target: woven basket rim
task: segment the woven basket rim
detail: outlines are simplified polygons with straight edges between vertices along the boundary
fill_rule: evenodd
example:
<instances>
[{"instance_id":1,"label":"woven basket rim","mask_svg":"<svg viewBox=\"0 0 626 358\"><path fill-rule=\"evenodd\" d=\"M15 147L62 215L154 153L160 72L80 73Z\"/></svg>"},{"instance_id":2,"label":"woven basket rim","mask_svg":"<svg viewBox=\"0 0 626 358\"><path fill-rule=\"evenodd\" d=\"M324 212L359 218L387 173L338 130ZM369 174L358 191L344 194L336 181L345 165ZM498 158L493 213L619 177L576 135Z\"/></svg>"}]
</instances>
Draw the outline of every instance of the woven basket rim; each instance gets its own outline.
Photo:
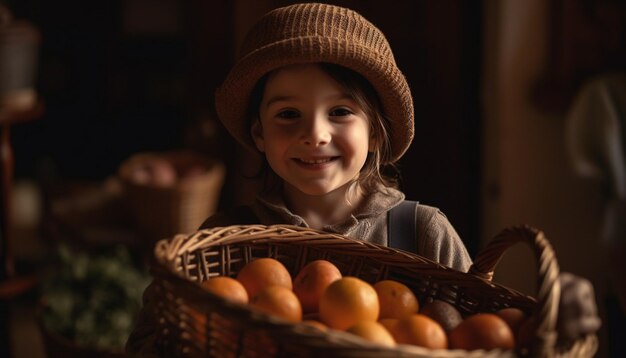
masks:
<instances>
[{"instance_id":1,"label":"woven basket rim","mask_svg":"<svg viewBox=\"0 0 626 358\"><path fill-rule=\"evenodd\" d=\"M355 239L340 234L325 232L320 230L293 225L278 224L272 225L253 224L251 225L237 225L223 226L197 230L191 233L181 233L169 238L162 239L157 242L154 249L154 255L160 263L165 265L174 258L174 250L178 251L176 255L192 252L200 248L207 248L220 245L239 244L247 243L252 245L269 242L271 240L285 240L284 235L304 236L317 239L321 237L330 240L336 240L359 246L378 249L389 255L398 255L410 263L416 260L421 261L439 269L447 271L453 271L465 275L469 275L481 281L485 281L491 284L498 285L482 277L467 272L459 271L423 256L395 248ZM194 244L193 240L204 234L214 235L220 239L204 246L199 243ZM229 238L235 234L246 234L250 237L233 241ZM277 229L276 233L268 236L265 230Z\"/></svg>"},{"instance_id":2,"label":"woven basket rim","mask_svg":"<svg viewBox=\"0 0 626 358\"><path fill-rule=\"evenodd\" d=\"M181 233L169 238L162 239L157 242L154 248L155 265L159 266L169 273L188 281L183 274L174 271L176 257L185 253L189 253L199 249L236 244L245 244L256 245L268 243L283 239L282 235L289 234L307 236L312 239L326 238L325 242L340 241L350 245L377 249L389 256L393 255L396 259L401 258L402 264L422 264L428 266L437 271L441 271L486 284L490 287L503 289L512 294L534 301L534 297L492 281L471 271L465 272L443 265L438 262L420 255L399 249L347 237L340 234L325 232L320 230L293 225L277 224L271 225L254 224L250 225L231 225L198 230L191 233ZM214 236L218 239L204 246L193 240L202 235ZM250 234L248 238L231 241L230 239L235 233L239 234L243 233ZM277 229L276 233L269 236L264 232L269 229Z\"/></svg>"}]
</instances>

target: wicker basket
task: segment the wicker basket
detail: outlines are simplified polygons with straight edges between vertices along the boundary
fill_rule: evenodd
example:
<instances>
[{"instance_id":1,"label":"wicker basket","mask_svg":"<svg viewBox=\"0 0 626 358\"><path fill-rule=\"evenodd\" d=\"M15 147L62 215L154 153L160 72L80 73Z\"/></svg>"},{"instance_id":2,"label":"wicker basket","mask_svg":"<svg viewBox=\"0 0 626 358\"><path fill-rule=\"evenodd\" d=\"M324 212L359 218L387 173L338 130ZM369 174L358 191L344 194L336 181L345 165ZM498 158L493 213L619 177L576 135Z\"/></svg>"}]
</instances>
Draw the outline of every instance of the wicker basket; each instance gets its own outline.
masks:
<instances>
[{"instance_id":1,"label":"wicker basket","mask_svg":"<svg viewBox=\"0 0 626 358\"><path fill-rule=\"evenodd\" d=\"M159 241L155 249L157 263L154 268L157 315L159 324L157 341L164 356L205 357L313 357L318 356L369 357L516 357L518 352L499 350L432 350L408 345L386 348L365 341L348 333L336 331L323 332L303 324L291 324L241 305L228 302L203 290L197 283L219 276L235 276L242 266L256 258L273 257L282 262L293 275L308 262L320 258L330 260L346 275L356 276L371 283L387 278L397 280L409 286L421 302L433 298L444 300L454 305L463 313L491 312L506 307L518 307L538 319L539 326L529 356L552 356L591 357L597 348L597 340L594 334L577 342L566 350L555 348L555 329L560 289L557 280L559 270L553 251L541 232L528 227L517 227L506 230L496 237L478 257L469 273L459 272L422 257L391 248L350 239L342 236L293 226L246 225L215 228ZM538 300L489 281L494 269L506 248L519 241L532 245L538 260Z\"/></svg>"},{"instance_id":2,"label":"wicker basket","mask_svg":"<svg viewBox=\"0 0 626 358\"><path fill-rule=\"evenodd\" d=\"M144 237L158 239L172 236L177 233L187 233L195 231L205 219L215 212L225 175L225 168L223 164L189 151L177 151L161 153L138 153L127 160L120 166L119 175L122 180L133 218L139 231ZM146 184L139 184L130 179L132 168L155 157L170 161L176 169L195 163L203 165L206 169L203 173L179 180L167 186L161 186Z\"/></svg>"}]
</instances>

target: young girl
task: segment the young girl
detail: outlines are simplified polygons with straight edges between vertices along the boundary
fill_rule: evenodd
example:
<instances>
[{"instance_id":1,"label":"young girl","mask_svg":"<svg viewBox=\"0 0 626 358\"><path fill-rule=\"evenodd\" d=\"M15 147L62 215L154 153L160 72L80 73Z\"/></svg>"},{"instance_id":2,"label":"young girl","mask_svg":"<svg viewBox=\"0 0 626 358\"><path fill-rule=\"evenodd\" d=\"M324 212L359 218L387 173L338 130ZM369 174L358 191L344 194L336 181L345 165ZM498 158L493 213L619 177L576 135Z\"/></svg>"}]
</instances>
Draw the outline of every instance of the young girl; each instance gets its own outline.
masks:
<instances>
[{"instance_id":1,"label":"young girl","mask_svg":"<svg viewBox=\"0 0 626 358\"><path fill-rule=\"evenodd\" d=\"M385 245L393 238L388 236L388 213L403 203L405 197L381 171L382 166L391 165L401 157L413 139L414 123L412 98L407 82L397 66L388 43L381 31L354 11L332 5L308 3L283 7L266 14L250 31L243 44L241 57L217 92L216 106L220 120L228 130L243 146L265 157L265 187L251 207L218 214L208 219L202 226L207 227L252 223L301 225L340 234L357 239ZM472 262L459 236L444 215L436 208L413 203L411 222L415 226L416 253L466 273ZM131 354L153 349L151 341L153 326L148 318L143 315L128 342L127 349ZM576 335L596 330L598 323L592 298L583 304L585 315L571 319L577 322L593 322L584 326ZM150 303L149 289L144 296L144 306ZM583 281L584 289L591 287Z\"/></svg>"}]
</instances>

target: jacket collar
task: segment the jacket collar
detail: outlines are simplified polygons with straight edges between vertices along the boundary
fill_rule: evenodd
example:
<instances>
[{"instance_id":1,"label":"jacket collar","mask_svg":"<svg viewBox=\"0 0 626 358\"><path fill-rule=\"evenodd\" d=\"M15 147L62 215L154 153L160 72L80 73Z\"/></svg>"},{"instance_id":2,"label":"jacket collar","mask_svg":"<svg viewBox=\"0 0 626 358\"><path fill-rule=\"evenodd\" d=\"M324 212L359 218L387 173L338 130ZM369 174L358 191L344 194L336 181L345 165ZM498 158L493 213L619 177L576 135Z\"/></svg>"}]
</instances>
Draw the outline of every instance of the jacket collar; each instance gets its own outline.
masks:
<instances>
[{"instance_id":1,"label":"jacket collar","mask_svg":"<svg viewBox=\"0 0 626 358\"><path fill-rule=\"evenodd\" d=\"M396 189L380 185L374 192L366 196L361 204L346 221L336 224L327 226L323 228L324 231L343 234L351 232L359 225L365 223L370 223L377 219L382 215L386 215L387 211L401 202L406 197L403 193ZM284 199L280 190L267 193L259 194L256 199L257 204L266 210L272 212L272 216L276 218L277 223L281 223L295 225L305 227L309 227L303 218L293 213L286 205Z\"/></svg>"}]
</instances>

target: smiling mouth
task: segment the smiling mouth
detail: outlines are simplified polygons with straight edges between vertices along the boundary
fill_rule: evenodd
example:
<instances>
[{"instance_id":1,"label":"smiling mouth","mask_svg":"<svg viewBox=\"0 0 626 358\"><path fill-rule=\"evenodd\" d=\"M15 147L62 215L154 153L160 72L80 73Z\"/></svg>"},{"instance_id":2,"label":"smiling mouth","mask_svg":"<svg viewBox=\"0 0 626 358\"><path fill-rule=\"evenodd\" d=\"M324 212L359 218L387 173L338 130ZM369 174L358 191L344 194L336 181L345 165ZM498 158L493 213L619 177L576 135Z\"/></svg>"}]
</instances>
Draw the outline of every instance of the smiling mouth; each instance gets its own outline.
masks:
<instances>
[{"instance_id":1,"label":"smiling mouth","mask_svg":"<svg viewBox=\"0 0 626 358\"><path fill-rule=\"evenodd\" d=\"M317 165L322 165L336 160L340 157L327 157L323 158L316 158L312 159L298 158L294 158L293 160L301 164L314 166Z\"/></svg>"}]
</instances>

